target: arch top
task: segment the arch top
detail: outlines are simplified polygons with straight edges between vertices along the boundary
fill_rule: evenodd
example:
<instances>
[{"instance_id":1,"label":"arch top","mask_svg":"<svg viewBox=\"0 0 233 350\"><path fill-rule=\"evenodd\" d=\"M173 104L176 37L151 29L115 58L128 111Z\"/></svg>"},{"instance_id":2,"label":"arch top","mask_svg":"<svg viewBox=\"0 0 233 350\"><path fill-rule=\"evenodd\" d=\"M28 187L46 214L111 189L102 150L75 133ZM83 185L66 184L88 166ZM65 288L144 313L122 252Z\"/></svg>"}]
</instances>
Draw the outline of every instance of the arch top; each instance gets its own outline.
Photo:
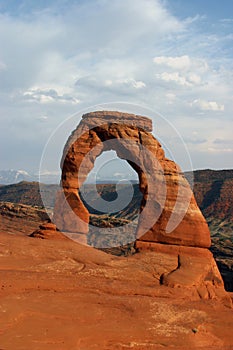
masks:
<instances>
[{"instance_id":1,"label":"arch top","mask_svg":"<svg viewBox=\"0 0 233 350\"><path fill-rule=\"evenodd\" d=\"M104 111L99 111L91 112L87 113L82 116L82 123L92 128L101 124L108 123L115 123L132 125L133 126L144 129L145 131L152 132L153 127L152 124L152 120L149 118L145 116L122 112L116 111L110 111L102 110Z\"/></svg>"}]
</instances>

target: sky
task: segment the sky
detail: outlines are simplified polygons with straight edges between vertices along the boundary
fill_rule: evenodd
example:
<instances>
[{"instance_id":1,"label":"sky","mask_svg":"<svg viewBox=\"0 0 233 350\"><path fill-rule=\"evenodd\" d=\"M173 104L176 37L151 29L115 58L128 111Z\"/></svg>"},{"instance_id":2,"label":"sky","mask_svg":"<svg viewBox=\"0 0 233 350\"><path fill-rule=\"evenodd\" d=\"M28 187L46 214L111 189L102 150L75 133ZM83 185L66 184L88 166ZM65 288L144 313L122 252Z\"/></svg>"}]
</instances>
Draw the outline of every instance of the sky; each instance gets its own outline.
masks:
<instances>
[{"instance_id":1,"label":"sky","mask_svg":"<svg viewBox=\"0 0 233 350\"><path fill-rule=\"evenodd\" d=\"M78 115L64 131L60 130L60 140L57 138L48 157L47 172L56 171L64 144L68 136L80 119L81 111L96 110L96 105L126 103L142 107L153 120L154 134L164 146L176 151L178 160L183 170L212 168L217 169L232 168L233 145L232 141L233 117L233 1L197 0L193 1L181 0L68 0L40 1L0 0L0 169L24 169L30 172L38 172L44 148L51 134L71 116ZM177 144L177 134L185 143L186 149L191 158L190 167L183 161L183 151ZM175 131L171 134L161 122L163 118Z\"/></svg>"}]
</instances>

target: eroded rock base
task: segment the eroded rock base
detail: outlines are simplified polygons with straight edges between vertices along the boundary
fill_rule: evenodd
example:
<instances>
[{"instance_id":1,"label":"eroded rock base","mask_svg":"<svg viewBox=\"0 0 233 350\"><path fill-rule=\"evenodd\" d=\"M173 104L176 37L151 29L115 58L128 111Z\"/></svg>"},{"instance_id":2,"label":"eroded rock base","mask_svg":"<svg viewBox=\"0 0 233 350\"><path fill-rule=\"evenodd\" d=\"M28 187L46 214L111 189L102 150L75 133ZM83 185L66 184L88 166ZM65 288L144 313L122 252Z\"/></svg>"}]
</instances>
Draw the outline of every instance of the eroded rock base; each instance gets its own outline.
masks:
<instances>
[{"instance_id":1,"label":"eroded rock base","mask_svg":"<svg viewBox=\"0 0 233 350\"><path fill-rule=\"evenodd\" d=\"M176 266L171 271L161 274L160 279L160 283L163 285L175 288L194 288L201 299L222 299L227 305L231 306L231 300L225 290L222 278L212 254L208 249L202 248L181 246L160 244L149 242L136 241L136 249L139 251L149 251L175 258L176 262Z\"/></svg>"}]
</instances>

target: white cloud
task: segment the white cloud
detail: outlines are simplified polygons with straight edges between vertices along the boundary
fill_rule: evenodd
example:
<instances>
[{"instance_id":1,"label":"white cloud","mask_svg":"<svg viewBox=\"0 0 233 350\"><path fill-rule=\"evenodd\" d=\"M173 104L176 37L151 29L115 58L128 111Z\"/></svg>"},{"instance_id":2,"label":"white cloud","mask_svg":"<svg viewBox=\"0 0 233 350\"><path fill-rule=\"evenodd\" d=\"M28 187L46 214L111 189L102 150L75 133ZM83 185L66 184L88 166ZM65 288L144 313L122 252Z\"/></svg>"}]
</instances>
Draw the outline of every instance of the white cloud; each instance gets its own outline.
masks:
<instances>
[{"instance_id":1,"label":"white cloud","mask_svg":"<svg viewBox=\"0 0 233 350\"><path fill-rule=\"evenodd\" d=\"M37 117L37 119L44 122L48 120L48 116L44 115Z\"/></svg>"},{"instance_id":2,"label":"white cloud","mask_svg":"<svg viewBox=\"0 0 233 350\"><path fill-rule=\"evenodd\" d=\"M162 72L164 73L160 73L156 74L156 77L166 82L174 82L178 84L179 85L191 87L191 86L200 84L201 82L201 77L195 74L189 74L186 76L183 75L178 72L171 72L173 73L166 72Z\"/></svg>"},{"instance_id":3,"label":"white cloud","mask_svg":"<svg viewBox=\"0 0 233 350\"><path fill-rule=\"evenodd\" d=\"M104 67L98 67L99 69L91 75L85 76L77 80L76 85L77 91L80 91L80 89L85 89L90 91L90 89L95 90L95 93L99 89L101 89L102 93L105 92L113 94L122 94L127 92L127 94L135 94L135 90L142 90L146 88L146 83L141 80L137 80L130 76L134 75L134 73L127 69L128 65L126 64L122 70L116 71L116 67L112 66L112 70L107 68L109 74L106 75L105 69ZM106 76L110 79L104 79L105 75Z\"/></svg>"},{"instance_id":4,"label":"white cloud","mask_svg":"<svg viewBox=\"0 0 233 350\"><path fill-rule=\"evenodd\" d=\"M163 56L155 57L153 60L153 62L160 65L164 65L172 68L178 70L185 70L189 69L191 65L191 61L189 56L185 55L184 56L174 57L167 57Z\"/></svg>"},{"instance_id":5,"label":"white cloud","mask_svg":"<svg viewBox=\"0 0 233 350\"><path fill-rule=\"evenodd\" d=\"M169 82L174 82L182 86L191 87L195 85L201 85L203 82L204 74L208 71L209 67L206 61L202 59L196 58L192 58L186 54L182 56L160 56L154 57L153 62L155 64L157 73L156 72L156 77L164 81Z\"/></svg>"},{"instance_id":6,"label":"white cloud","mask_svg":"<svg viewBox=\"0 0 233 350\"><path fill-rule=\"evenodd\" d=\"M224 106L223 104L219 104L215 101L207 101L200 99L195 99L191 104L191 106L196 106L202 110L205 111L224 111Z\"/></svg>"},{"instance_id":7,"label":"white cloud","mask_svg":"<svg viewBox=\"0 0 233 350\"><path fill-rule=\"evenodd\" d=\"M0 31L1 59L8 67L7 74L0 78L0 86L3 91L20 88L27 90L36 85L42 86L43 84L52 85L56 84L71 87L77 79L87 75L92 70L98 74L98 65L106 59L111 65L105 68L105 79L108 79L108 69L114 66L114 61L131 57L130 61L133 66L133 50L136 58L142 49L142 42L146 45L158 42L168 35L182 31L183 23L170 14L158 0L139 0L135 1L129 0L122 1L114 0L110 2L101 0L95 1L89 1L79 4L68 6L58 15L52 12L57 12L57 8L30 14L32 16L13 17L1 14ZM142 80L130 74L122 78ZM116 74L115 78L119 78Z\"/></svg>"},{"instance_id":8,"label":"white cloud","mask_svg":"<svg viewBox=\"0 0 233 350\"><path fill-rule=\"evenodd\" d=\"M118 84L126 85L126 86L135 88L136 89L140 89L146 87L146 84L144 82L140 81L136 81L136 80L132 78L127 78L129 79L118 80L117 79L115 83Z\"/></svg>"},{"instance_id":9,"label":"white cloud","mask_svg":"<svg viewBox=\"0 0 233 350\"><path fill-rule=\"evenodd\" d=\"M167 94L165 95L168 101L168 104L173 104L174 103L176 99L176 95L174 93L168 92L169 93L165 93Z\"/></svg>"},{"instance_id":10,"label":"white cloud","mask_svg":"<svg viewBox=\"0 0 233 350\"><path fill-rule=\"evenodd\" d=\"M133 87L137 88L135 89L140 89L146 87L146 84L142 81L137 81L133 80L132 83Z\"/></svg>"},{"instance_id":11,"label":"white cloud","mask_svg":"<svg viewBox=\"0 0 233 350\"><path fill-rule=\"evenodd\" d=\"M156 74L156 76L157 78L167 82L174 82L180 85L187 86L191 86L191 84L187 81L185 77L182 76L177 72L172 73L164 72L160 74Z\"/></svg>"},{"instance_id":12,"label":"white cloud","mask_svg":"<svg viewBox=\"0 0 233 350\"><path fill-rule=\"evenodd\" d=\"M210 147L208 149L209 152L214 153L220 154L225 153L233 153L233 148L220 148L222 149Z\"/></svg>"},{"instance_id":13,"label":"white cloud","mask_svg":"<svg viewBox=\"0 0 233 350\"><path fill-rule=\"evenodd\" d=\"M198 75L194 73L191 73L188 75L188 79L191 84L197 85L201 83L201 77Z\"/></svg>"},{"instance_id":14,"label":"white cloud","mask_svg":"<svg viewBox=\"0 0 233 350\"><path fill-rule=\"evenodd\" d=\"M23 93L24 98L29 101L36 101L43 104L44 103L58 102L65 103L69 103L76 104L80 101L71 95L67 94L60 94L54 89L44 89L36 88L34 89L30 89L27 91Z\"/></svg>"},{"instance_id":15,"label":"white cloud","mask_svg":"<svg viewBox=\"0 0 233 350\"><path fill-rule=\"evenodd\" d=\"M192 58L188 55L185 55L181 56L158 56L154 57L153 62L157 65L168 67L175 70L184 71L189 71L196 70L200 72L204 72L208 70L208 64L205 59L197 58Z\"/></svg>"}]
</instances>

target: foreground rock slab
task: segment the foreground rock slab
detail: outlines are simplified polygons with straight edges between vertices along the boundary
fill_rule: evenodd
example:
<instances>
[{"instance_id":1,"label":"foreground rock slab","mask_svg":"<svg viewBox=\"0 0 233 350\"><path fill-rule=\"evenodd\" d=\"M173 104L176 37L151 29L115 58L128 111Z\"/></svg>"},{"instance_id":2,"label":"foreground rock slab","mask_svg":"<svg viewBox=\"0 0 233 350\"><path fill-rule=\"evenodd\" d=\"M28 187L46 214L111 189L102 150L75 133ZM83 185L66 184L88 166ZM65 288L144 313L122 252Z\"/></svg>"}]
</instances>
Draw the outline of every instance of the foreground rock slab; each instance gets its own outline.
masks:
<instances>
[{"instance_id":1,"label":"foreground rock slab","mask_svg":"<svg viewBox=\"0 0 233 350\"><path fill-rule=\"evenodd\" d=\"M192 285L187 275L182 285L172 286L172 271L177 272L177 255L157 249L156 255L154 251L143 251L129 258L115 257L89 247L82 246L72 241L42 239L6 234L2 231L0 238L0 348L14 350L36 350L131 349L193 349L230 350L233 346L232 334L233 316L229 303L229 295L208 295L208 298L197 291L198 280ZM189 262L185 260L185 255L180 250L181 266L187 266ZM167 282L161 285L161 275ZM223 293L221 286L215 287Z\"/></svg>"}]
</instances>

